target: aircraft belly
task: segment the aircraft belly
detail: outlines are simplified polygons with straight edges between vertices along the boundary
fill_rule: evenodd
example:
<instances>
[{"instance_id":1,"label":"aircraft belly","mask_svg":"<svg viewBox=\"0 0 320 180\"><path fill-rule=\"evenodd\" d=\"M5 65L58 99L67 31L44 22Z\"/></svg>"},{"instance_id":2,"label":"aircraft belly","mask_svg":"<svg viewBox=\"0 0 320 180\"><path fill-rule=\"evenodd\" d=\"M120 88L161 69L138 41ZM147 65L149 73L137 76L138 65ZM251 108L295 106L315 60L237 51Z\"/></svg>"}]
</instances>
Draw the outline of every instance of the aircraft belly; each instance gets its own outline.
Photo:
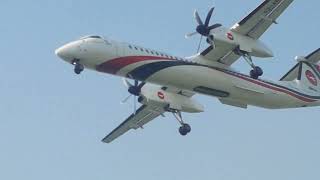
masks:
<instances>
[{"instance_id":1,"label":"aircraft belly","mask_svg":"<svg viewBox=\"0 0 320 180\"><path fill-rule=\"evenodd\" d=\"M282 93L278 93L266 88L258 86L252 83L230 76L225 73L211 68L200 66L176 66L174 67L166 68L154 74L147 79L147 81L152 83L159 84L165 86L170 86L187 90L194 91L196 87L207 87L213 89L218 90L229 93L229 96L225 99L236 100L244 104L267 108L272 109L284 108L297 107L301 102L287 95Z\"/></svg>"},{"instance_id":2,"label":"aircraft belly","mask_svg":"<svg viewBox=\"0 0 320 180\"><path fill-rule=\"evenodd\" d=\"M175 66L177 67L172 67L164 69L156 73L147 79L147 81L165 86L171 86L192 91L194 91L198 87L205 87L221 91L229 92L230 90L231 92L232 84L222 72L214 70L210 68L202 66Z\"/></svg>"},{"instance_id":3,"label":"aircraft belly","mask_svg":"<svg viewBox=\"0 0 320 180\"><path fill-rule=\"evenodd\" d=\"M297 97L298 95L286 90L282 87L278 87L275 83L272 83L261 80L255 80L245 75L227 70L181 61L172 61L156 59L146 61L138 58L133 59L136 63L132 63L132 60L127 58L120 58L103 64L96 70L124 77L131 77L138 80L156 84L164 86L187 90L197 93L225 99L225 101L235 101L241 104L245 104L274 109L277 108L281 108L300 107L306 104L302 102L305 97Z\"/></svg>"}]
</instances>

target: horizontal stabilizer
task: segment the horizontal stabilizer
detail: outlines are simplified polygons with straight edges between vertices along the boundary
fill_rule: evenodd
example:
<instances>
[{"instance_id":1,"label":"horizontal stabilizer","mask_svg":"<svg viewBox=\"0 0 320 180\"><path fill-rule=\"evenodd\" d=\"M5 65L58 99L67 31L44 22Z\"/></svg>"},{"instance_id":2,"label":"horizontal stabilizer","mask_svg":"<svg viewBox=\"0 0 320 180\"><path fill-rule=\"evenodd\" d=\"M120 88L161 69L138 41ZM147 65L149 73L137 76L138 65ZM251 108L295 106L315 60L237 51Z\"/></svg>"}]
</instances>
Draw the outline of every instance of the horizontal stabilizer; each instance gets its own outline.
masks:
<instances>
[{"instance_id":1,"label":"horizontal stabilizer","mask_svg":"<svg viewBox=\"0 0 320 180\"><path fill-rule=\"evenodd\" d=\"M316 50L312 53L306 57L307 61L313 64L317 64L320 60L320 48Z\"/></svg>"}]
</instances>

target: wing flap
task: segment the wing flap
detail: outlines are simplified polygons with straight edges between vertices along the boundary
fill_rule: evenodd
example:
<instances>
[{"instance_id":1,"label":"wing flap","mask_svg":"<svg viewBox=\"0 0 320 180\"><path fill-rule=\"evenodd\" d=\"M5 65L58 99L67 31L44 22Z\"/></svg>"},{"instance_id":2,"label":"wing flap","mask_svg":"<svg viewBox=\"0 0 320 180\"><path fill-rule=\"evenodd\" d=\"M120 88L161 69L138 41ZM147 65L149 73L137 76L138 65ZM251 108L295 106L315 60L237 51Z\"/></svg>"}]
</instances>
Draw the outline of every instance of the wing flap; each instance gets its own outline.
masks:
<instances>
[{"instance_id":1,"label":"wing flap","mask_svg":"<svg viewBox=\"0 0 320 180\"><path fill-rule=\"evenodd\" d=\"M141 128L146 124L156 118L160 115L165 112L163 107L152 105L143 105L137 110L135 114L133 114L130 116L122 123L115 129L102 140L103 142L108 143L112 142L114 140L127 132L132 129L136 129Z\"/></svg>"},{"instance_id":2,"label":"wing flap","mask_svg":"<svg viewBox=\"0 0 320 180\"><path fill-rule=\"evenodd\" d=\"M227 105L236 107L246 109L248 108L248 105L244 103L228 99L219 99L221 103Z\"/></svg>"}]
</instances>

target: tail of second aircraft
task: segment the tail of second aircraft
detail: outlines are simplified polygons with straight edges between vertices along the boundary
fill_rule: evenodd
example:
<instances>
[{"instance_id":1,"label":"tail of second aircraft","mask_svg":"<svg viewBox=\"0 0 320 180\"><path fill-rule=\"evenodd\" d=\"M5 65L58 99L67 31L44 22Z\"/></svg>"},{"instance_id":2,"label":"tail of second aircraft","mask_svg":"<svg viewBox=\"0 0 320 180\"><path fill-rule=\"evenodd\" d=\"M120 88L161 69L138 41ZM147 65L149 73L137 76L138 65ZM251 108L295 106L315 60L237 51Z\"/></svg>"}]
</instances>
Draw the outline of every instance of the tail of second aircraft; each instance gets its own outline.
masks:
<instances>
[{"instance_id":1,"label":"tail of second aircraft","mask_svg":"<svg viewBox=\"0 0 320 180\"><path fill-rule=\"evenodd\" d=\"M286 75L281 78L281 81L292 81L297 80L298 86L300 90L305 91L314 92L311 94L320 95L320 65L318 64L320 60L320 48L315 51L309 55L305 57L295 57L298 62Z\"/></svg>"}]
</instances>

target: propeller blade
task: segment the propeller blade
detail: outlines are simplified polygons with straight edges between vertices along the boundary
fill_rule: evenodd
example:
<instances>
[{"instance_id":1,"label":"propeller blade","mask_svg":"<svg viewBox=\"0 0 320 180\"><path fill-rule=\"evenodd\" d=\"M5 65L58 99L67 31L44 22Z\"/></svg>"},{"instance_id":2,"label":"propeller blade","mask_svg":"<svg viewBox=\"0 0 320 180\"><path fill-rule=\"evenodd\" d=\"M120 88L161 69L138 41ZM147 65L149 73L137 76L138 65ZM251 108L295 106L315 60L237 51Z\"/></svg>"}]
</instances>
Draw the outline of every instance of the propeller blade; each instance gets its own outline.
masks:
<instances>
[{"instance_id":1,"label":"propeller blade","mask_svg":"<svg viewBox=\"0 0 320 180\"><path fill-rule=\"evenodd\" d=\"M210 25L209 30L212 30L222 26L221 24L215 24L211 26Z\"/></svg>"},{"instance_id":2,"label":"propeller blade","mask_svg":"<svg viewBox=\"0 0 320 180\"><path fill-rule=\"evenodd\" d=\"M133 86L128 80L129 79L123 78L123 82L126 87L129 88Z\"/></svg>"},{"instance_id":3,"label":"propeller blade","mask_svg":"<svg viewBox=\"0 0 320 180\"><path fill-rule=\"evenodd\" d=\"M195 10L194 15L194 16L196 20L199 25L203 25L203 23L197 11L198 10Z\"/></svg>"},{"instance_id":4,"label":"propeller blade","mask_svg":"<svg viewBox=\"0 0 320 180\"><path fill-rule=\"evenodd\" d=\"M142 87L147 83L143 82L141 83L140 83L138 87L140 90L141 92Z\"/></svg>"},{"instance_id":5,"label":"propeller blade","mask_svg":"<svg viewBox=\"0 0 320 180\"><path fill-rule=\"evenodd\" d=\"M210 20L212 16L212 14L215 8L213 8L215 7L211 8L206 18L205 25L207 28L209 26Z\"/></svg>"},{"instance_id":6,"label":"propeller blade","mask_svg":"<svg viewBox=\"0 0 320 180\"><path fill-rule=\"evenodd\" d=\"M197 52L198 54L201 46L201 45L203 37L204 36L201 36L200 41L198 47Z\"/></svg>"},{"instance_id":7,"label":"propeller blade","mask_svg":"<svg viewBox=\"0 0 320 180\"><path fill-rule=\"evenodd\" d=\"M186 33L185 38L188 39L193 36L199 33L195 32L194 32L192 33L187 34Z\"/></svg>"},{"instance_id":8,"label":"propeller blade","mask_svg":"<svg viewBox=\"0 0 320 180\"><path fill-rule=\"evenodd\" d=\"M131 98L132 94L131 94L123 100L122 99L121 104L124 104Z\"/></svg>"}]
</instances>

